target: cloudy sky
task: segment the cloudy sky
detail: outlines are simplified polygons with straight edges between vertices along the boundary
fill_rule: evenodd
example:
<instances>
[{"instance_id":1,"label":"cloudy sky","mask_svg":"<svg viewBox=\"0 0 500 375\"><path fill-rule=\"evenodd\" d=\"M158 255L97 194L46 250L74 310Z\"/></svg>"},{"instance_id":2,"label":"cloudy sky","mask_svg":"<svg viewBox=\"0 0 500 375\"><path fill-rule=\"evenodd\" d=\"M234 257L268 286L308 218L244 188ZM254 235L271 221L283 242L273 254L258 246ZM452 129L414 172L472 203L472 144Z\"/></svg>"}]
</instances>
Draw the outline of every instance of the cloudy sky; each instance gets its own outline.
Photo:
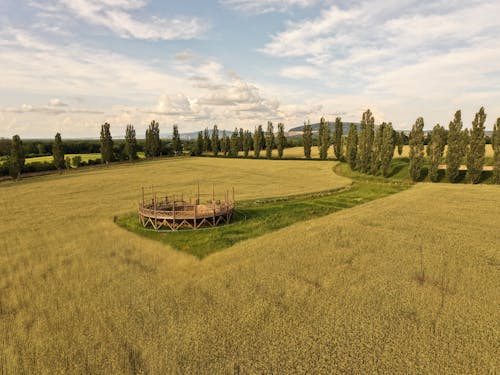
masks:
<instances>
[{"instance_id":1,"label":"cloudy sky","mask_svg":"<svg viewBox=\"0 0 500 375\"><path fill-rule=\"evenodd\" d=\"M216 125L230 130L236 126L250 129L269 120L284 122L288 128L302 124L306 119L316 123L322 115L331 120L340 115L345 121L359 121L363 110L370 107L378 122L391 120L397 129L409 128L418 116L424 116L427 129L438 122L447 125L455 110L462 109L465 125L469 125L475 112L484 104L488 114L487 127L500 115L500 2L476 0L417 1L407 0L364 1L348 0L57 0L0 0L0 138L19 133L23 138L52 137L58 130L65 137L97 137L101 122L110 121L113 134L118 137L131 122L141 135L152 118L157 120L164 135L170 132L172 124L177 123L183 133Z\"/></svg>"}]
</instances>

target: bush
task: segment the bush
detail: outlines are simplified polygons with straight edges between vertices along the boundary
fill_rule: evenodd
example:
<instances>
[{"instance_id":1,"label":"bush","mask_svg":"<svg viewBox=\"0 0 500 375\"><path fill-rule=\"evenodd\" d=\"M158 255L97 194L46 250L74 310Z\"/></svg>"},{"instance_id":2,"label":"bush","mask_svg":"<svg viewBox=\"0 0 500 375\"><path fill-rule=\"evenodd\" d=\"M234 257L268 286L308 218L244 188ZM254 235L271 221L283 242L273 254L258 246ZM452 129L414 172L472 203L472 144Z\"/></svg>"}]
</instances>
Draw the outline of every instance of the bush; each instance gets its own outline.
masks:
<instances>
[{"instance_id":1,"label":"bush","mask_svg":"<svg viewBox=\"0 0 500 375\"><path fill-rule=\"evenodd\" d=\"M22 173L29 173L46 171L55 170L57 169L55 165L51 162L32 162L34 163L29 163L24 166L22 170Z\"/></svg>"}]
</instances>

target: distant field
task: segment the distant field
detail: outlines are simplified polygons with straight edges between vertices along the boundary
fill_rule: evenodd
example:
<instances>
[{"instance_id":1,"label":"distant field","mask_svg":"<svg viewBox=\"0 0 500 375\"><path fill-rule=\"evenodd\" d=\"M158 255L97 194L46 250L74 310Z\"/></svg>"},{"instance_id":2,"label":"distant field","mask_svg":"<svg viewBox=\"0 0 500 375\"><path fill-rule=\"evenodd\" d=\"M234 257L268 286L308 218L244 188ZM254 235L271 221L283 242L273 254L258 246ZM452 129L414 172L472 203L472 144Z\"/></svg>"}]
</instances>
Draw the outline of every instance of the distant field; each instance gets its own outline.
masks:
<instances>
[{"instance_id":1,"label":"distant field","mask_svg":"<svg viewBox=\"0 0 500 375\"><path fill-rule=\"evenodd\" d=\"M66 154L65 157L69 157L72 158L76 156L80 156L82 158L82 162L87 162L90 160L96 160L101 158L101 154L99 153L91 153L89 154ZM27 164L35 162L52 162L53 160L53 156L43 156L41 157L27 158L26 161ZM138 153L139 158L144 158L144 154L145 153L142 152Z\"/></svg>"},{"instance_id":2,"label":"distant field","mask_svg":"<svg viewBox=\"0 0 500 375\"><path fill-rule=\"evenodd\" d=\"M334 163L196 158L173 158L132 165L123 165L0 184L0 373L149 373L153 374L224 373L499 373L500 365L498 357L499 317L500 216L492 207L500 207L500 186L420 184L406 191L317 219L303 222L237 244L202 260L127 231L114 224L113 217L136 209L142 186L161 185L165 190L192 193L196 184L236 185L237 199L250 199L312 192L345 186L350 180L331 173Z\"/></svg>"}]
</instances>

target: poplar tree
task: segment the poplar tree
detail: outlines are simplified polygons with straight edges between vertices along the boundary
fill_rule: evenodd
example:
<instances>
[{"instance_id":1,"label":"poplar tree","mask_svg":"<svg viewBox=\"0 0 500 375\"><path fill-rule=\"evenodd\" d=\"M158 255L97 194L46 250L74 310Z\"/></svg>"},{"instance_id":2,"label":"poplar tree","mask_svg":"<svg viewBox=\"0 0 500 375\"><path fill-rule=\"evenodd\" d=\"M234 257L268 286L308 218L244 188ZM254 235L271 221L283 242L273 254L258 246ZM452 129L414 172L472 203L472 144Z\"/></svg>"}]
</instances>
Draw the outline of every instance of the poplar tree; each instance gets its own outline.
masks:
<instances>
[{"instance_id":1,"label":"poplar tree","mask_svg":"<svg viewBox=\"0 0 500 375\"><path fill-rule=\"evenodd\" d=\"M274 128L272 122L268 121L267 128L265 136L266 157L266 158L270 159L272 156L272 152L274 145Z\"/></svg>"},{"instance_id":2,"label":"poplar tree","mask_svg":"<svg viewBox=\"0 0 500 375\"><path fill-rule=\"evenodd\" d=\"M311 150L313 141L312 132L312 127L308 120L307 124L305 123L304 122L303 133L303 140L304 154L307 159L311 159Z\"/></svg>"},{"instance_id":3,"label":"poplar tree","mask_svg":"<svg viewBox=\"0 0 500 375\"><path fill-rule=\"evenodd\" d=\"M494 154L493 161L493 182L500 185L500 119L499 117L494 125L492 137L492 145Z\"/></svg>"},{"instance_id":4,"label":"poplar tree","mask_svg":"<svg viewBox=\"0 0 500 375\"><path fill-rule=\"evenodd\" d=\"M376 127L374 133L375 133L372 150L371 157L371 161L370 172L372 175L376 175L379 173L382 163L381 157L382 153L382 144L384 140L383 137L383 131L386 125L385 122L380 125Z\"/></svg>"},{"instance_id":5,"label":"poplar tree","mask_svg":"<svg viewBox=\"0 0 500 375\"><path fill-rule=\"evenodd\" d=\"M204 132L200 131L198 133L197 139L195 143L194 153L197 157L198 156L202 155L203 151L203 133Z\"/></svg>"},{"instance_id":6,"label":"poplar tree","mask_svg":"<svg viewBox=\"0 0 500 375\"><path fill-rule=\"evenodd\" d=\"M252 137L252 136L249 130L245 130L243 137L243 153L245 158L247 158L251 147L251 143L253 142Z\"/></svg>"},{"instance_id":7,"label":"poplar tree","mask_svg":"<svg viewBox=\"0 0 500 375\"><path fill-rule=\"evenodd\" d=\"M107 164L112 161L113 157L113 142L112 137L110 131L110 124L106 122L101 127L100 140L100 144L101 162Z\"/></svg>"},{"instance_id":8,"label":"poplar tree","mask_svg":"<svg viewBox=\"0 0 500 375\"><path fill-rule=\"evenodd\" d=\"M145 154L147 158L159 156L161 152L161 145L160 136L159 123L154 120L152 120L146 131L145 150ZM174 150L175 153L175 147Z\"/></svg>"},{"instance_id":9,"label":"poplar tree","mask_svg":"<svg viewBox=\"0 0 500 375\"><path fill-rule=\"evenodd\" d=\"M254 135L254 143L253 141L254 149L254 156L255 158L259 158L261 149L262 149L263 134L262 126L260 124L256 130L255 128Z\"/></svg>"},{"instance_id":10,"label":"poplar tree","mask_svg":"<svg viewBox=\"0 0 500 375\"><path fill-rule=\"evenodd\" d=\"M439 176L439 165L441 162L443 156L445 144L444 132L444 128L438 124L434 126L434 127L431 133L431 139L429 145L429 154L430 162L429 177L432 182L438 182Z\"/></svg>"},{"instance_id":11,"label":"poplar tree","mask_svg":"<svg viewBox=\"0 0 500 375\"><path fill-rule=\"evenodd\" d=\"M56 133L52 149L53 162L57 169L60 170L64 168L65 166L65 156L63 148L63 145L60 133Z\"/></svg>"},{"instance_id":12,"label":"poplar tree","mask_svg":"<svg viewBox=\"0 0 500 375\"><path fill-rule=\"evenodd\" d=\"M226 133L225 140L225 151L227 153L223 155L226 156L230 154L230 138Z\"/></svg>"},{"instance_id":13,"label":"poplar tree","mask_svg":"<svg viewBox=\"0 0 500 375\"><path fill-rule=\"evenodd\" d=\"M22 142L19 135L14 135L12 139L10 150L9 167L9 173L12 178L18 179L25 164L25 157Z\"/></svg>"},{"instance_id":14,"label":"poplar tree","mask_svg":"<svg viewBox=\"0 0 500 375\"><path fill-rule=\"evenodd\" d=\"M241 127L239 130L239 140L238 138L239 144L239 151L243 151L244 137L244 131Z\"/></svg>"},{"instance_id":15,"label":"poplar tree","mask_svg":"<svg viewBox=\"0 0 500 375\"><path fill-rule=\"evenodd\" d=\"M351 123L348 134L347 139L346 153L347 161L353 171L356 167L357 154L358 144L358 139L357 126Z\"/></svg>"},{"instance_id":16,"label":"poplar tree","mask_svg":"<svg viewBox=\"0 0 500 375\"><path fill-rule=\"evenodd\" d=\"M205 128L203 135L203 151L205 152L209 152L212 150L211 147L211 143L210 139L209 132L208 128Z\"/></svg>"},{"instance_id":17,"label":"poplar tree","mask_svg":"<svg viewBox=\"0 0 500 375\"><path fill-rule=\"evenodd\" d=\"M384 126L382 130L382 144L380 152L380 156L382 173L384 177L389 177L390 165L394 155L395 145L395 139L394 135L395 133L392 126L392 122Z\"/></svg>"},{"instance_id":18,"label":"poplar tree","mask_svg":"<svg viewBox=\"0 0 500 375\"><path fill-rule=\"evenodd\" d=\"M369 109L363 113L361 124L361 129L358 141L357 162L357 168L361 173L366 173L370 170L371 162L371 157L373 145L374 137L374 119L372 114Z\"/></svg>"},{"instance_id":19,"label":"poplar tree","mask_svg":"<svg viewBox=\"0 0 500 375\"><path fill-rule=\"evenodd\" d=\"M220 148L222 153L224 157L226 157L228 152L227 142L228 138L225 130L222 131L222 136L220 144Z\"/></svg>"},{"instance_id":20,"label":"poplar tree","mask_svg":"<svg viewBox=\"0 0 500 375\"><path fill-rule=\"evenodd\" d=\"M330 126L328 122L322 117L320 120L320 125L318 139L318 144L320 159L325 160L327 159L329 146L330 146Z\"/></svg>"},{"instance_id":21,"label":"poplar tree","mask_svg":"<svg viewBox=\"0 0 500 375\"><path fill-rule=\"evenodd\" d=\"M232 157L236 157L238 156L239 148L239 137L238 130L236 127L234 131L231 135L230 142L230 153Z\"/></svg>"},{"instance_id":22,"label":"poplar tree","mask_svg":"<svg viewBox=\"0 0 500 375\"><path fill-rule=\"evenodd\" d=\"M333 143L334 147L334 153L337 160L341 160L343 157L342 137L343 133L343 124L340 117L337 117L335 120L334 135L334 139Z\"/></svg>"},{"instance_id":23,"label":"poplar tree","mask_svg":"<svg viewBox=\"0 0 500 375\"><path fill-rule=\"evenodd\" d=\"M278 154L279 159L281 159L283 155L283 151L285 147L286 141L286 139L284 129L284 124L282 123L278 123L278 127L277 142L276 142Z\"/></svg>"},{"instance_id":24,"label":"poplar tree","mask_svg":"<svg viewBox=\"0 0 500 375\"><path fill-rule=\"evenodd\" d=\"M410 150L410 156L409 154L410 163L409 165L410 175L413 181L417 181L420 179L424 158L424 134L423 130L424 126L424 121L422 117L419 117L414 125L413 125L409 140Z\"/></svg>"},{"instance_id":25,"label":"poplar tree","mask_svg":"<svg viewBox=\"0 0 500 375\"><path fill-rule=\"evenodd\" d=\"M472 123L472 128L470 134L470 142L467 151L467 175L470 182L476 185L480 180L483 169L485 154L485 134L484 134L486 115L484 108L482 106L477 114L476 113L474 121Z\"/></svg>"},{"instance_id":26,"label":"poplar tree","mask_svg":"<svg viewBox=\"0 0 500 375\"><path fill-rule=\"evenodd\" d=\"M173 125L173 135L172 140L173 150L176 156L177 155L182 155L183 151L183 147L177 125ZM159 140L159 132L158 130L158 142ZM161 147L159 142L160 149L161 151Z\"/></svg>"},{"instance_id":27,"label":"poplar tree","mask_svg":"<svg viewBox=\"0 0 500 375\"><path fill-rule=\"evenodd\" d=\"M129 161L131 162L136 159L137 159L137 147L136 132L133 126L133 125L130 124L126 126L125 141L125 154L126 154Z\"/></svg>"},{"instance_id":28,"label":"poplar tree","mask_svg":"<svg viewBox=\"0 0 500 375\"><path fill-rule=\"evenodd\" d=\"M404 135L403 131L395 133L397 134L397 148L398 156L401 157L403 151L404 143Z\"/></svg>"},{"instance_id":29,"label":"poplar tree","mask_svg":"<svg viewBox=\"0 0 500 375\"><path fill-rule=\"evenodd\" d=\"M448 147L446 157L446 174L450 182L454 183L457 181L459 174L459 168L461 164L463 157L463 139L462 128L463 124L461 118L461 111L459 110L455 112L454 120L450 122L449 126L448 139Z\"/></svg>"},{"instance_id":30,"label":"poplar tree","mask_svg":"<svg viewBox=\"0 0 500 375\"><path fill-rule=\"evenodd\" d=\"M217 156L220 148L219 145L219 133L217 125L214 125L212 133L212 137L211 142L213 155L216 156Z\"/></svg>"}]
</instances>

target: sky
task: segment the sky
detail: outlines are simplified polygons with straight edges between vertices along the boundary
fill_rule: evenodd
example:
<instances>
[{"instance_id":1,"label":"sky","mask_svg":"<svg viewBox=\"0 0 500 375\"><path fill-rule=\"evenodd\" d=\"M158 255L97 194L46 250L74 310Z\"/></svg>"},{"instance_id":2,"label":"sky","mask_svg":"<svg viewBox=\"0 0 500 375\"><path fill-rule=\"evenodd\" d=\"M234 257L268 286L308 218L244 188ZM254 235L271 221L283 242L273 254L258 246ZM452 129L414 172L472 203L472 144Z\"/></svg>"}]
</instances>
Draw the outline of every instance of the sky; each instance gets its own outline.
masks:
<instances>
[{"instance_id":1,"label":"sky","mask_svg":"<svg viewBox=\"0 0 500 375\"><path fill-rule=\"evenodd\" d=\"M425 1L401 0L371 1L341 0L0 0L0 137L49 138L59 131L64 138L98 137L101 123L110 122L113 136L122 137L127 124L133 124L140 136L152 120L159 121L162 135L171 133L172 125L177 123L181 132L197 131L215 125L230 130L236 127L253 130L259 124L283 122L287 128L299 126L305 121L318 122L322 116L333 122L338 115L345 121L359 121L364 110L371 108L377 123L391 121L396 129L409 129L418 116L423 116L427 130L437 123L447 126L456 110L461 109L465 126L470 126L475 113L483 105L487 113L487 130L500 115L500 1L467 0Z\"/></svg>"}]
</instances>

